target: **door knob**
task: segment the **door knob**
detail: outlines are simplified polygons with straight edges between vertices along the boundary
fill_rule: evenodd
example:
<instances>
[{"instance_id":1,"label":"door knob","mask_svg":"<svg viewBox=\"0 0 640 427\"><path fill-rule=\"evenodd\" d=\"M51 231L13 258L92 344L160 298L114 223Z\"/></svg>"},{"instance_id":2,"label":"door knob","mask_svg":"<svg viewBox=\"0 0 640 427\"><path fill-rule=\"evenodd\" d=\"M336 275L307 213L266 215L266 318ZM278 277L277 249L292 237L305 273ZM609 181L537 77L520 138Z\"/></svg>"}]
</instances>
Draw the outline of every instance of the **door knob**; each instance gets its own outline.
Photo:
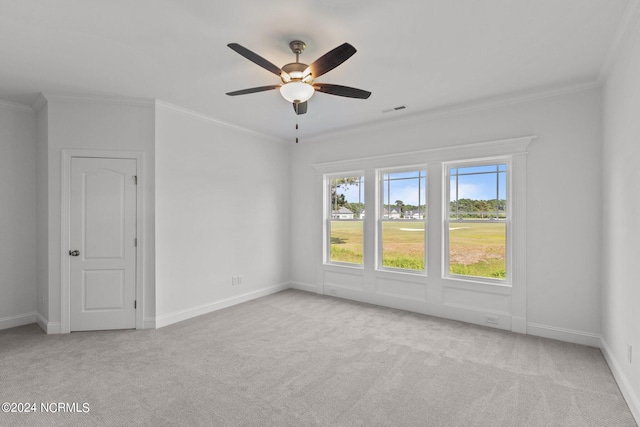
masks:
<instances>
[{"instance_id":1,"label":"door knob","mask_svg":"<svg viewBox=\"0 0 640 427\"><path fill-rule=\"evenodd\" d=\"M77 250L70 250L69 253L70 256L79 256L80 252Z\"/></svg>"}]
</instances>

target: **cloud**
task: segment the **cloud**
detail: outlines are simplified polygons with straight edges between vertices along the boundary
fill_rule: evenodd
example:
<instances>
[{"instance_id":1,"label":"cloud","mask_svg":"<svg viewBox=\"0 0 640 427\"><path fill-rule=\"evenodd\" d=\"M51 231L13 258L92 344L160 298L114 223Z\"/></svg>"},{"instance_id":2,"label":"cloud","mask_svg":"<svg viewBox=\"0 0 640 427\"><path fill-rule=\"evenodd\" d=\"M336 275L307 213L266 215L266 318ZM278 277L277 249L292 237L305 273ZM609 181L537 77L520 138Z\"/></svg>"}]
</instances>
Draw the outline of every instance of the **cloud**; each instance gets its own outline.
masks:
<instances>
[{"instance_id":1,"label":"cloud","mask_svg":"<svg viewBox=\"0 0 640 427\"><path fill-rule=\"evenodd\" d=\"M338 189L337 194L345 194L345 199L350 203L357 203L359 200L364 203L364 185L361 189L358 185L350 185L347 189L342 188Z\"/></svg>"},{"instance_id":2,"label":"cloud","mask_svg":"<svg viewBox=\"0 0 640 427\"><path fill-rule=\"evenodd\" d=\"M458 199L486 200L487 188L481 185L465 183L459 183L458 188ZM451 200L455 200L455 188L451 188ZM495 186L494 189L494 193L493 197L495 198Z\"/></svg>"},{"instance_id":3,"label":"cloud","mask_svg":"<svg viewBox=\"0 0 640 427\"><path fill-rule=\"evenodd\" d=\"M411 186L407 185L408 186L392 188L390 196L390 204L394 205L396 200L400 200L406 205L418 205L418 190L414 180ZM425 200L424 199L420 200L420 204L425 204Z\"/></svg>"}]
</instances>

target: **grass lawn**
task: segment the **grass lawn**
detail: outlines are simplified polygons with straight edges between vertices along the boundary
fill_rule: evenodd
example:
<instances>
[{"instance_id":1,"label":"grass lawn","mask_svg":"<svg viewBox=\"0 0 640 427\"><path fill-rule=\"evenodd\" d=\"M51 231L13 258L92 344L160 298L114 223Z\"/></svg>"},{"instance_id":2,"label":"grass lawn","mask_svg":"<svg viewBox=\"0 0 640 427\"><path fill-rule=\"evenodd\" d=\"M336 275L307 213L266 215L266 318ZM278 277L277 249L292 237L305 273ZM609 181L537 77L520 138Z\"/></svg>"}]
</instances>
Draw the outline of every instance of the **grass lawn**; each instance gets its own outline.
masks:
<instances>
[{"instance_id":1,"label":"grass lawn","mask_svg":"<svg viewBox=\"0 0 640 427\"><path fill-rule=\"evenodd\" d=\"M485 223L456 223L450 224L450 273L482 277L506 279L506 223L488 221Z\"/></svg>"},{"instance_id":2,"label":"grass lawn","mask_svg":"<svg viewBox=\"0 0 640 427\"><path fill-rule=\"evenodd\" d=\"M382 232L383 251L382 258L383 266L387 267L411 269L416 270L424 270L424 223L411 221L388 221L383 223Z\"/></svg>"},{"instance_id":3,"label":"grass lawn","mask_svg":"<svg viewBox=\"0 0 640 427\"><path fill-rule=\"evenodd\" d=\"M331 221L331 260L334 261L361 264L363 263L363 225L362 221Z\"/></svg>"},{"instance_id":4,"label":"grass lawn","mask_svg":"<svg viewBox=\"0 0 640 427\"><path fill-rule=\"evenodd\" d=\"M506 258L505 235L506 227L504 223L487 221L486 223L453 223L450 227L450 273L455 274L502 279L506 278ZM419 270L424 270L424 223L398 220L383 223L383 266ZM331 230L331 261L352 263L362 263L363 257L362 221L332 221Z\"/></svg>"}]
</instances>

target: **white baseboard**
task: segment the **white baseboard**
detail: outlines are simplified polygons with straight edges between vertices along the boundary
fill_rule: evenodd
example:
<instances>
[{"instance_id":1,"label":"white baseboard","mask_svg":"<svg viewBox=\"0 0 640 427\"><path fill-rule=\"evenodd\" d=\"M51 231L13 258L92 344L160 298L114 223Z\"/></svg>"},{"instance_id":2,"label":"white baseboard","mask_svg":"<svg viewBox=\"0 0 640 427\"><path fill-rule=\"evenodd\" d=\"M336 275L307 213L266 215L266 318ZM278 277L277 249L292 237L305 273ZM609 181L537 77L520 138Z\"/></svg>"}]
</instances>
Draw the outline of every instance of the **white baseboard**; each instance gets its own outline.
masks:
<instances>
[{"instance_id":1,"label":"white baseboard","mask_svg":"<svg viewBox=\"0 0 640 427\"><path fill-rule=\"evenodd\" d=\"M152 317L145 317L143 323L143 328L146 329L156 329L156 318Z\"/></svg>"},{"instance_id":2,"label":"white baseboard","mask_svg":"<svg viewBox=\"0 0 640 427\"><path fill-rule=\"evenodd\" d=\"M46 333L47 333L47 330L48 320L45 318L39 313L37 313L36 322L37 325Z\"/></svg>"},{"instance_id":3,"label":"white baseboard","mask_svg":"<svg viewBox=\"0 0 640 427\"><path fill-rule=\"evenodd\" d=\"M50 334L61 334L61 322L50 322L43 316L39 313L37 313L36 323L45 333Z\"/></svg>"},{"instance_id":4,"label":"white baseboard","mask_svg":"<svg viewBox=\"0 0 640 427\"><path fill-rule=\"evenodd\" d=\"M36 322L37 313L33 312L18 315L3 317L0 318L0 330L31 324Z\"/></svg>"},{"instance_id":5,"label":"white baseboard","mask_svg":"<svg viewBox=\"0 0 640 427\"><path fill-rule=\"evenodd\" d=\"M623 371L613 356L613 353L604 338L601 338L601 343L600 347L604 357L617 383L619 388L637 423L640 425L640 397L635 393Z\"/></svg>"},{"instance_id":6,"label":"white baseboard","mask_svg":"<svg viewBox=\"0 0 640 427\"><path fill-rule=\"evenodd\" d=\"M223 300L210 303L162 315L155 317L155 327L159 328L205 314L258 298L282 291L290 288L290 284L286 282L234 297ZM144 321L146 325L147 320Z\"/></svg>"},{"instance_id":7,"label":"white baseboard","mask_svg":"<svg viewBox=\"0 0 640 427\"><path fill-rule=\"evenodd\" d=\"M525 318L513 316L511 318L511 331L516 333L527 334L527 323Z\"/></svg>"},{"instance_id":8,"label":"white baseboard","mask_svg":"<svg viewBox=\"0 0 640 427\"><path fill-rule=\"evenodd\" d=\"M290 288L308 292L315 293L319 293L318 286L311 284L299 282L291 282L290 284Z\"/></svg>"},{"instance_id":9,"label":"white baseboard","mask_svg":"<svg viewBox=\"0 0 640 427\"><path fill-rule=\"evenodd\" d=\"M551 326L533 323L527 323L527 334L552 339L599 348L601 343L601 339L600 335L586 332L573 330Z\"/></svg>"}]
</instances>

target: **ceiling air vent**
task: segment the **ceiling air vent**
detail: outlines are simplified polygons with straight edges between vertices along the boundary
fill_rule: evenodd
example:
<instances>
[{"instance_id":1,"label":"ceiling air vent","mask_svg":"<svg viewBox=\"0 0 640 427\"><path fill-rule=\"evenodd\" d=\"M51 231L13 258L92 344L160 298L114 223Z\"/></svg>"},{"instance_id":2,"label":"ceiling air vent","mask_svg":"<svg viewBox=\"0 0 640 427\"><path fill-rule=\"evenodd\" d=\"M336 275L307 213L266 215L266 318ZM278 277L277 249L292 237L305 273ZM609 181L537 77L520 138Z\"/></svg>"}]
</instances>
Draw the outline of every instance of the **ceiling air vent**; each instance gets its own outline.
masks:
<instances>
[{"instance_id":1,"label":"ceiling air vent","mask_svg":"<svg viewBox=\"0 0 640 427\"><path fill-rule=\"evenodd\" d=\"M404 105L401 105L396 107L384 110L382 110L382 113L386 113L394 111L402 110L408 108Z\"/></svg>"}]
</instances>

